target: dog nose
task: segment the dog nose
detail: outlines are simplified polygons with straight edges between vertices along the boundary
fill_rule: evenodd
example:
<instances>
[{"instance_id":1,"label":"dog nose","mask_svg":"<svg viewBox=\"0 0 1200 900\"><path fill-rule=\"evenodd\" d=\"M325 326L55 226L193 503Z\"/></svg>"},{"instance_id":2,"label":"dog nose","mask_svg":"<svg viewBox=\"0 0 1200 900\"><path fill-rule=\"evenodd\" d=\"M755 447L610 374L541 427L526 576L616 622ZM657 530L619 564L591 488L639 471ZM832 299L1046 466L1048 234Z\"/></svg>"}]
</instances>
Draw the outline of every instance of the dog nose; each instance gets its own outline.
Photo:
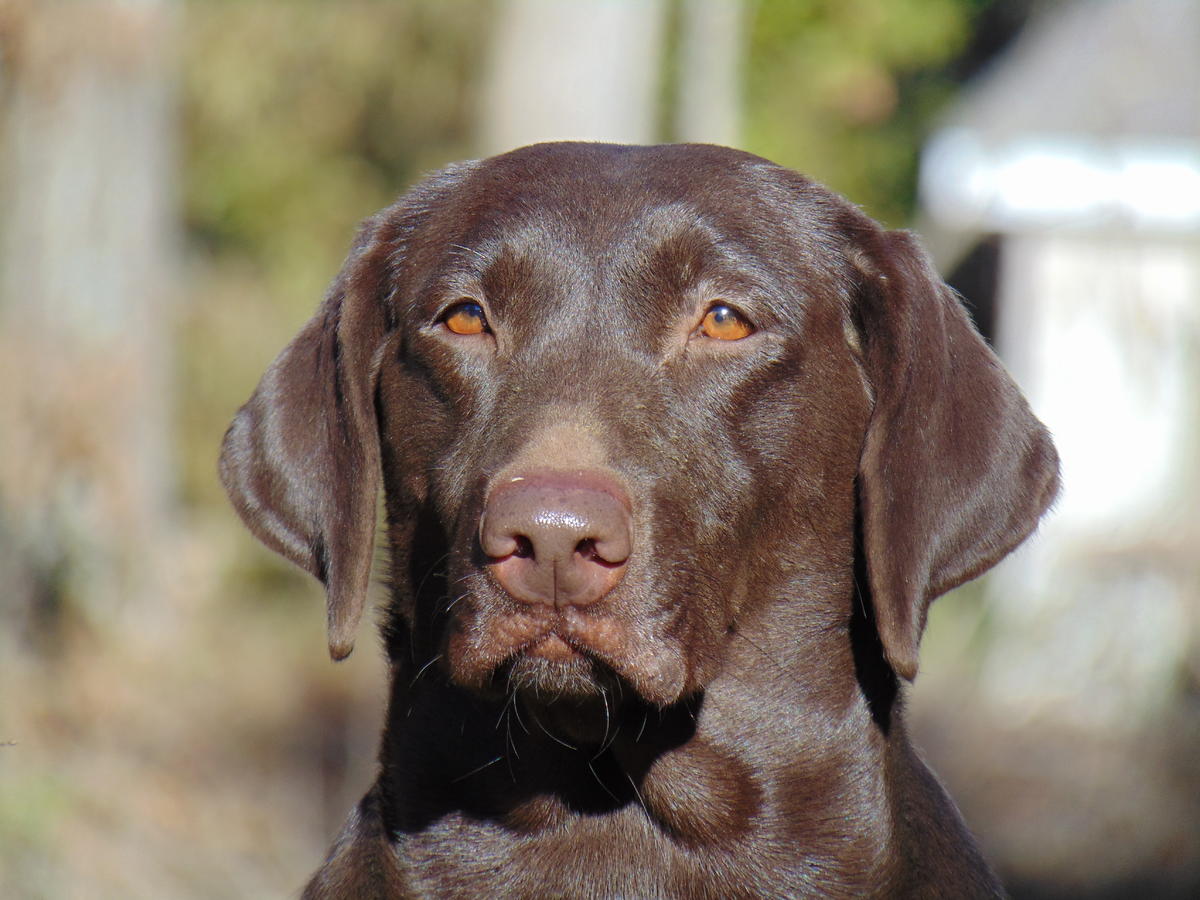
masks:
<instances>
[{"instance_id":1,"label":"dog nose","mask_svg":"<svg viewBox=\"0 0 1200 900\"><path fill-rule=\"evenodd\" d=\"M594 472L539 471L516 476L494 487L485 506L480 525L481 546L499 583L512 597L527 603L557 606L584 606L599 600L620 581L632 550L630 511L624 491L610 477Z\"/></svg>"}]
</instances>

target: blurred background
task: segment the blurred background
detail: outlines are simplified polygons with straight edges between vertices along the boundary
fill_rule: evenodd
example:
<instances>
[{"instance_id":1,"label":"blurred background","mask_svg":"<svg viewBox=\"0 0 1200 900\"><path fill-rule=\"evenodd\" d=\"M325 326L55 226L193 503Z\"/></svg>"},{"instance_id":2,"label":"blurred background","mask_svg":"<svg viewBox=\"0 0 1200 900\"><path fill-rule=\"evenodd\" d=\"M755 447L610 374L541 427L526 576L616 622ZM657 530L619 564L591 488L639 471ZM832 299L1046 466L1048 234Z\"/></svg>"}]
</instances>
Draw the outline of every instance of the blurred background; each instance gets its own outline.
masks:
<instances>
[{"instance_id":1,"label":"blurred background","mask_svg":"<svg viewBox=\"0 0 1200 900\"><path fill-rule=\"evenodd\" d=\"M1053 432L1063 455L1066 492L1037 539L994 574L935 603L910 704L920 742L1017 898L1200 897L1200 6L1188 0L253 0L0 0L0 897L260 897L293 895L320 860L347 811L371 782L386 679L377 644L365 635L347 663L327 661L321 590L256 544L227 507L214 473L223 428L271 359L313 311L360 221L437 166L549 137L644 141L702 140L733 144L815 176L893 227L916 227Z\"/></svg>"}]
</instances>

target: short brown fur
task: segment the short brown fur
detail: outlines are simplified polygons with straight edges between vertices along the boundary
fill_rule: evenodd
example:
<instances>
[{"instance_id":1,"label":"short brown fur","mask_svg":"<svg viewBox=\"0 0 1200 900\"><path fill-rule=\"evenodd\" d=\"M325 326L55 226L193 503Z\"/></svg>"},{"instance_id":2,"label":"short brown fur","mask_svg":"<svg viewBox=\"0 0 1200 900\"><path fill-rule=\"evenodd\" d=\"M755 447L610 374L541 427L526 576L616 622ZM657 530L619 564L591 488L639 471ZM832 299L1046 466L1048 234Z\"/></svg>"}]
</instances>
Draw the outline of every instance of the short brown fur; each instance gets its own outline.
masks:
<instances>
[{"instance_id":1,"label":"short brown fur","mask_svg":"<svg viewBox=\"0 0 1200 900\"><path fill-rule=\"evenodd\" d=\"M990 567L1029 534L1057 491L1057 459L1049 436L909 234L884 231L848 203L798 175L750 155L718 147L548 144L442 170L365 224L323 307L273 365L228 432L221 474L239 512L262 541L320 578L328 589L331 654L350 653L369 581L376 492L385 490L391 581L384 635L393 678L378 778L307 889L305 897L989 897L1003 894L946 794L911 748L903 720L903 679L912 679L929 602ZM496 483L549 467L627 498L633 549L611 589L582 606L516 601L479 543L480 521ZM696 328L715 300L734 306L756 329L744 340L714 341ZM491 330L471 337L449 333L440 318L465 297L482 306ZM537 655L548 634L558 655Z\"/></svg>"}]
</instances>

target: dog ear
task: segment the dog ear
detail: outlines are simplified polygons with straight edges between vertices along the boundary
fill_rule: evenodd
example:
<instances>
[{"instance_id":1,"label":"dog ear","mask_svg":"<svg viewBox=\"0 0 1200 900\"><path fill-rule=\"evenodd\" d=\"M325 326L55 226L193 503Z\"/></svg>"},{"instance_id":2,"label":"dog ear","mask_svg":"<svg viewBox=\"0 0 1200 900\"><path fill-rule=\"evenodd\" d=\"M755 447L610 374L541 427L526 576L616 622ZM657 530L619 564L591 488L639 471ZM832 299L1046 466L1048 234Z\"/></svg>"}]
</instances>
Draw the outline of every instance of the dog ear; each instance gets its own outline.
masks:
<instances>
[{"instance_id":1,"label":"dog ear","mask_svg":"<svg viewBox=\"0 0 1200 900\"><path fill-rule=\"evenodd\" d=\"M373 559L376 501L381 481L381 463L375 393L381 351L397 326L391 304L401 273L406 271L417 246L446 245L450 238L429 236L430 223L452 194L479 166L475 161L453 164L425 178L394 204L363 224L341 271L316 314L270 366L249 401L240 409L226 434L220 458L220 477L242 519L262 542L320 579L327 589L329 651L334 660L350 655L366 598Z\"/></svg>"},{"instance_id":2,"label":"dog ear","mask_svg":"<svg viewBox=\"0 0 1200 900\"><path fill-rule=\"evenodd\" d=\"M859 261L864 276L855 309L865 368L875 401L859 465L859 496L863 543L878 633L887 659L897 673L910 680L916 676L918 646L931 600L988 569L1026 538L1058 491L1058 458L1049 433L1033 415L1015 383L977 333L955 294L942 282L912 235L901 232L874 232Z\"/></svg>"},{"instance_id":3,"label":"dog ear","mask_svg":"<svg viewBox=\"0 0 1200 900\"><path fill-rule=\"evenodd\" d=\"M380 454L374 402L373 355L385 336L384 296L389 246L378 238L382 216L365 222L342 269L318 311L267 370L248 402L239 410L225 436L219 466L222 481L244 523L265 544L317 577L327 588L329 651L335 660L350 654L367 593L374 550L375 506L380 480Z\"/></svg>"}]
</instances>

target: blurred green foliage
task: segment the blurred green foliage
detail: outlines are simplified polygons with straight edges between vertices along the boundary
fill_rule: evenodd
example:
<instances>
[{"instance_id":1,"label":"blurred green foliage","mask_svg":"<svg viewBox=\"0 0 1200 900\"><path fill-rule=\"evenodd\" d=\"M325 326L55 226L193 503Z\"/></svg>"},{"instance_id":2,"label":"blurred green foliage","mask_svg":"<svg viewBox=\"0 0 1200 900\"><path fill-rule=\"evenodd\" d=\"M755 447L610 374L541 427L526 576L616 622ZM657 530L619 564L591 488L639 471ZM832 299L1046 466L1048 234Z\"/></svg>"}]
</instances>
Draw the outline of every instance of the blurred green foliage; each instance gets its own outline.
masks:
<instances>
[{"instance_id":1,"label":"blurred green foliage","mask_svg":"<svg viewBox=\"0 0 1200 900\"><path fill-rule=\"evenodd\" d=\"M488 0L410 0L401 3L378 0L256 0L244 3L192 0L184 6L181 100L183 205L190 262L189 297L183 316L178 366L182 397L178 409L182 492L186 501L223 503L213 472L221 430L268 362L311 313L346 252L358 222L385 205L421 173L471 154L474 98L492 7Z\"/></svg>"},{"instance_id":2,"label":"blurred green foliage","mask_svg":"<svg viewBox=\"0 0 1200 900\"><path fill-rule=\"evenodd\" d=\"M185 209L190 235L214 253L256 259L275 288L308 288L315 269L327 279L330 259L339 257L349 241L354 223L390 200L414 175L469 152L473 106L471 94L482 53L490 4L479 0L388 2L289 2L262 0L253 3L193 2L187 6L182 120L185 131Z\"/></svg>"},{"instance_id":3,"label":"blurred green foliage","mask_svg":"<svg viewBox=\"0 0 1200 900\"><path fill-rule=\"evenodd\" d=\"M812 176L863 205L867 212L894 226L903 225L912 212L918 147L934 116L956 87L947 65L965 50L973 25L989 0L760 0L752 6L744 79L744 143L746 148Z\"/></svg>"}]
</instances>

